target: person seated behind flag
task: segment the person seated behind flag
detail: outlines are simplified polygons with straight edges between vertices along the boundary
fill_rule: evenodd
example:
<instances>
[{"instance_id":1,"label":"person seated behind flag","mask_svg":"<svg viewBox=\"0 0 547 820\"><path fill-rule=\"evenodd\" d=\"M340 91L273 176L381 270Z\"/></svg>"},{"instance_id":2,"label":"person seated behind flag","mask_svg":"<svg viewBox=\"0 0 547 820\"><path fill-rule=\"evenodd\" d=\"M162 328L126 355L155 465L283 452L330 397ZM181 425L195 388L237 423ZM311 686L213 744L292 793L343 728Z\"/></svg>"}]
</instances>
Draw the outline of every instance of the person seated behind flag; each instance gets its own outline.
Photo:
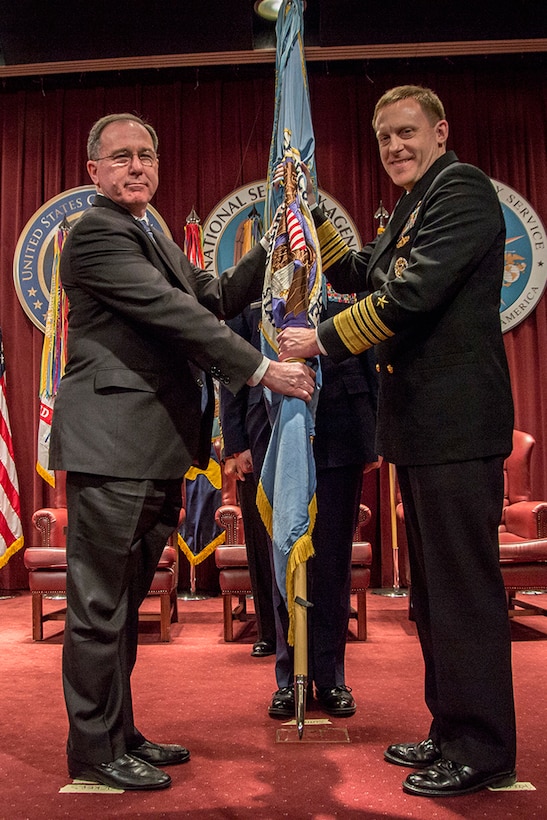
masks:
<instances>
[{"instance_id":1,"label":"person seated behind flag","mask_svg":"<svg viewBox=\"0 0 547 820\"><path fill-rule=\"evenodd\" d=\"M372 354L365 354L335 367L331 361L321 361L323 381L318 400L314 451L317 473L317 515L312 537L315 555L308 563L308 597L314 605L308 610L309 628L308 681L315 686L316 697L322 709L330 715L346 717L356 713L356 703L345 679L345 649L350 609L351 551L361 495L363 471L376 467L379 463L374 449L377 389L377 379ZM276 631L276 651L275 672L277 687L268 709L271 718L295 717L293 647L288 645L288 611L274 578L273 596ZM242 431L245 412L231 418L227 409L225 391L221 391L221 416L223 429L232 438L234 425L239 425L241 441L247 436L253 451L253 429L263 430L269 423L265 401L258 402L253 412L253 427ZM329 297L324 312L324 317L333 316L347 307L351 299L329 290ZM260 308L252 307L245 311L243 320L238 317L239 326L259 328ZM260 462L253 452L254 473L260 475L265 448L261 448ZM259 335L257 329L251 338L259 346ZM231 327L237 330L237 323L231 322ZM256 420L262 415L262 424ZM271 543L266 534L270 552Z\"/></svg>"},{"instance_id":2,"label":"person seated behind flag","mask_svg":"<svg viewBox=\"0 0 547 820\"><path fill-rule=\"evenodd\" d=\"M220 424L223 441L225 473L236 475L238 497L244 524L246 545L258 634L251 653L255 657L264 657L276 653L276 632L272 594L273 580L269 538L256 504L256 493L263 461L269 441L271 429L261 385L245 387L235 395L221 385L220 390ZM255 302L236 317L226 322L229 327L260 350L260 330L261 302Z\"/></svg>"}]
</instances>

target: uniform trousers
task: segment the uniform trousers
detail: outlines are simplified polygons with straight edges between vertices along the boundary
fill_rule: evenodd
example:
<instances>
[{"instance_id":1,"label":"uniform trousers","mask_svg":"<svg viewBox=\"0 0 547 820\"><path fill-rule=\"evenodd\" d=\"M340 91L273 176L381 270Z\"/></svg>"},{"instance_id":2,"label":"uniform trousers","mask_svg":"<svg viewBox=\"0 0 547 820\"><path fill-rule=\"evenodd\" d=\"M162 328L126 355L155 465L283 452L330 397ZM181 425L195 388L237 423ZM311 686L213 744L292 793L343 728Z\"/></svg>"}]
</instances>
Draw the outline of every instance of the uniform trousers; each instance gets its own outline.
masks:
<instances>
[{"instance_id":1,"label":"uniform trousers","mask_svg":"<svg viewBox=\"0 0 547 820\"><path fill-rule=\"evenodd\" d=\"M144 737L134 726L130 678L136 660L138 633L138 610L148 592L164 546L177 525L181 507L181 479L170 481L120 479L74 472L67 472L68 531L67 536L67 611L63 651L63 683L69 722L67 750L69 761L93 764L112 761L144 742Z\"/></svg>"},{"instance_id":2,"label":"uniform trousers","mask_svg":"<svg viewBox=\"0 0 547 820\"><path fill-rule=\"evenodd\" d=\"M397 468L405 515L411 576L411 602L425 664L425 700L433 718L429 735L446 758L485 772L512 771L515 763L516 744L511 662L511 639L506 597L500 569L498 532L503 500L503 456L454 463Z\"/></svg>"},{"instance_id":3,"label":"uniform trousers","mask_svg":"<svg viewBox=\"0 0 547 820\"><path fill-rule=\"evenodd\" d=\"M243 517L249 572L257 624L257 641L266 641L275 647L276 643L276 630L272 597L273 585L273 572L271 555L270 540L256 504L257 485L254 473L246 473L244 481L237 481L237 494Z\"/></svg>"}]
</instances>

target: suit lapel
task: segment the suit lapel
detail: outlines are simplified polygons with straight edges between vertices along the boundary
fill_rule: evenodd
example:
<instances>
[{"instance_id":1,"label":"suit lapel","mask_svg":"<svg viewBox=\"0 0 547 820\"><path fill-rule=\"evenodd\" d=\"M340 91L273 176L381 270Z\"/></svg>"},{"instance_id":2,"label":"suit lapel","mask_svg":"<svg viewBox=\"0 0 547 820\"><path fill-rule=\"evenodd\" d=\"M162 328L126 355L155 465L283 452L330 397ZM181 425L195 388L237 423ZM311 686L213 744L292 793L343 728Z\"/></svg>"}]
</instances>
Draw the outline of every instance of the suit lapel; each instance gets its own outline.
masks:
<instances>
[{"instance_id":1,"label":"suit lapel","mask_svg":"<svg viewBox=\"0 0 547 820\"><path fill-rule=\"evenodd\" d=\"M171 241L160 232L152 228L153 240L148 237L151 246L163 264L160 269L171 283L182 287L187 293L195 293L181 268L180 259L174 252L176 245L172 244ZM93 203L93 207L107 208L122 214L131 220L136 221L139 228L147 235L147 232L142 224L135 220L128 211L101 194L97 194Z\"/></svg>"},{"instance_id":2,"label":"suit lapel","mask_svg":"<svg viewBox=\"0 0 547 820\"><path fill-rule=\"evenodd\" d=\"M381 234L377 241L369 263L369 270L371 270L381 256L390 250L395 243L406 221L410 215L415 204L418 200L413 191L408 194L404 194L397 203L383 234Z\"/></svg>"},{"instance_id":3,"label":"suit lapel","mask_svg":"<svg viewBox=\"0 0 547 820\"><path fill-rule=\"evenodd\" d=\"M410 193L405 193L398 201L384 232L379 238L370 259L369 270L377 262L378 258L391 248L398 238L408 218L419 203L438 174L447 166L458 160L454 152L449 151L437 160L420 180L416 184Z\"/></svg>"},{"instance_id":4,"label":"suit lapel","mask_svg":"<svg viewBox=\"0 0 547 820\"><path fill-rule=\"evenodd\" d=\"M167 267L168 273L176 279L177 283L183 286L183 289L190 293L194 292L182 270L180 264L180 259L173 253L174 249L170 241L162 234L156 230L152 229L156 245L156 249L163 262Z\"/></svg>"},{"instance_id":5,"label":"suit lapel","mask_svg":"<svg viewBox=\"0 0 547 820\"><path fill-rule=\"evenodd\" d=\"M174 251L178 248L174 243L160 232L152 228L157 252L166 269L165 272L173 285L180 287L188 293L194 293L194 290L183 271L180 262L180 256Z\"/></svg>"}]
</instances>

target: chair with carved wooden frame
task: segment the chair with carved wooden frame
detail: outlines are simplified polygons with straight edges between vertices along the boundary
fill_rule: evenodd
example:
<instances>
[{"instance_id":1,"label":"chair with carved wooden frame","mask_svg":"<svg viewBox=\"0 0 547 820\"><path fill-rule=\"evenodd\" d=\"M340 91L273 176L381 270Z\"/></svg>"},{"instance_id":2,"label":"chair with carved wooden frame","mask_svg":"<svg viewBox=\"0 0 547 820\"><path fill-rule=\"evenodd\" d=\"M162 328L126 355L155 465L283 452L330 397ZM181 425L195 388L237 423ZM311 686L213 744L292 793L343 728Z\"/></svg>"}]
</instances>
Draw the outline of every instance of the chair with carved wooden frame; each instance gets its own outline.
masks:
<instances>
[{"instance_id":1,"label":"chair with carved wooden frame","mask_svg":"<svg viewBox=\"0 0 547 820\"><path fill-rule=\"evenodd\" d=\"M234 641L234 621L247 622L255 617L247 608L247 597L253 594L248 566L243 519L236 495L236 478L223 473L222 504L216 512L216 522L226 533L225 544L218 546L215 552L215 560L219 571L219 582L223 599L224 641L229 642ZM351 583L351 595L356 597L357 608L351 607L350 616L357 621L356 639L364 642L367 637L367 623L366 592L370 584L372 557L372 547L365 535L365 528L371 518L371 510L361 502L358 523L355 531L352 552ZM247 627L243 627L236 637L240 637ZM238 599L234 606L234 598Z\"/></svg>"},{"instance_id":2,"label":"chair with carved wooden frame","mask_svg":"<svg viewBox=\"0 0 547 820\"><path fill-rule=\"evenodd\" d=\"M531 597L525 601L518 593L540 592L547 590L547 501L536 501L532 499L531 480L531 461L536 439L528 433L514 429L513 434L513 446L511 454L504 461L504 499L499 531L500 566L507 597L509 616L514 617L528 615L547 615L547 610L534 602ZM400 527L399 533L402 541L406 542L404 527L404 508L398 494L397 517Z\"/></svg>"},{"instance_id":3,"label":"chair with carved wooden frame","mask_svg":"<svg viewBox=\"0 0 547 820\"><path fill-rule=\"evenodd\" d=\"M37 510L32 517L33 524L40 535L40 545L25 548L24 563L29 572L29 587L32 594L32 636L35 641L43 641L43 625L45 621L66 619L66 603L53 609L49 606L44 610L44 600L64 600L66 596L66 533L67 521L66 498L66 475L62 470L55 473L55 488L52 506ZM159 598L159 611L151 611L148 606L142 608L138 618L142 621L158 621L160 626L160 642L170 642L170 625L178 621L177 592L179 552L175 533L169 543L165 546L152 582L149 595ZM184 516L184 509L181 513L181 521Z\"/></svg>"}]
</instances>

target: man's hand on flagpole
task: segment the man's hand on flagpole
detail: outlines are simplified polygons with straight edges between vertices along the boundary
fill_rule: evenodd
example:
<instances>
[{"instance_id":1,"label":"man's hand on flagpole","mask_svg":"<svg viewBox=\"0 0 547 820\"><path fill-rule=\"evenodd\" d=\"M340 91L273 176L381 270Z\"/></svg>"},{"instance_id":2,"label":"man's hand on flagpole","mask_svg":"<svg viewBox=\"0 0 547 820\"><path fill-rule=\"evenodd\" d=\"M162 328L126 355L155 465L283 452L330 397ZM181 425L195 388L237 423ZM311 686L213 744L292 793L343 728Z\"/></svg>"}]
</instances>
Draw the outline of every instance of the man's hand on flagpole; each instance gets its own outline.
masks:
<instances>
[{"instance_id":1,"label":"man's hand on flagpole","mask_svg":"<svg viewBox=\"0 0 547 820\"><path fill-rule=\"evenodd\" d=\"M315 374L311 368L300 362L278 362L270 361L267 369L261 381L262 384L277 393L302 399L309 403L313 395L315 384Z\"/></svg>"},{"instance_id":2,"label":"man's hand on flagpole","mask_svg":"<svg viewBox=\"0 0 547 820\"><path fill-rule=\"evenodd\" d=\"M300 328L294 327L282 330L278 335L277 340L279 347L279 360L282 362L292 359L310 359L322 353L317 342L316 333L315 329L311 328Z\"/></svg>"}]
</instances>

